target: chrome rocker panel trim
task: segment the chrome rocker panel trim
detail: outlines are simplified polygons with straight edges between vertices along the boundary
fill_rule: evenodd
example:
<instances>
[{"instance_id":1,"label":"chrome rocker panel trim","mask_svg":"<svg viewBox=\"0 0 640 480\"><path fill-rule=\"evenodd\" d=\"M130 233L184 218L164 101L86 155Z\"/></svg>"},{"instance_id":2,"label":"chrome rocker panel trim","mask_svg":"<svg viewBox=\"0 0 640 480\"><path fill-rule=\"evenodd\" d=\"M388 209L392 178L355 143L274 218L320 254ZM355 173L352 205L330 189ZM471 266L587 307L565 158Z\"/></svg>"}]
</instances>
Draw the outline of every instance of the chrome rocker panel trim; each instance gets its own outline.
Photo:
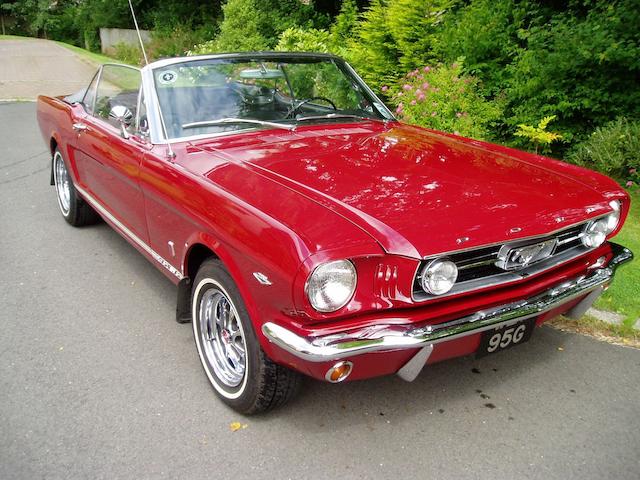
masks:
<instances>
[{"instance_id":1,"label":"chrome rocker panel trim","mask_svg":"<svg viewBox=\"0 0 640 480\"><path fill-rule=\"evenodd\" d=\"M441 324L418 327L411 325L391 325L383 324L338 334L334 334L321 337L303 337L275 323L267 322L262 327L262 332L269 341L301 359L312 362L321 362L338 360L362 354L386 350L411 349L428 347L435 344L459 338L540 315L575 299L595 291L601 293L612 280L617 267L633 259L633 254L629 249L612 243L613 257L606 268L598 268L587 274L556 286L530 298L480 311L471 315ZM590 295L584 300L592 303L598 295ZM582 302L571 310L577 311Z\"/></svg>"}]
</instances>

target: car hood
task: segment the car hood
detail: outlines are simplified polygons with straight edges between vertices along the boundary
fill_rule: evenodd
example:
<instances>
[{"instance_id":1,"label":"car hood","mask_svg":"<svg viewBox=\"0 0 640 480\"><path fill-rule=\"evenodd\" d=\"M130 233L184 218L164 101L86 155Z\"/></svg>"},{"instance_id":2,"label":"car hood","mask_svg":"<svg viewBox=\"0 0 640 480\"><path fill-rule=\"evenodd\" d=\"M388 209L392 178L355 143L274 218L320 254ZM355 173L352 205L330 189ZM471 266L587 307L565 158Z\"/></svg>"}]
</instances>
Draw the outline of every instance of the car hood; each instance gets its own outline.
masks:
<instances>
[{"instance_id":1,"label":"car hood","mask_svg":"<svg viewBox=\"0 0 640 480\"><path fill-rule=\"evenodd\" d=\"M242 162L274 180L321 204L348 219L370 235L389 253L419 257L549 233L608 212L610 208L605 196L574 175L554 171L552 160L547 166L537 155L527 162L526 156L490 148L486 144L397 123L366 122L357 124L308 127L292 133L269 132L226 137L201 143L198 147L225 156L229 161Z\"/></svg>"}]
</instances>

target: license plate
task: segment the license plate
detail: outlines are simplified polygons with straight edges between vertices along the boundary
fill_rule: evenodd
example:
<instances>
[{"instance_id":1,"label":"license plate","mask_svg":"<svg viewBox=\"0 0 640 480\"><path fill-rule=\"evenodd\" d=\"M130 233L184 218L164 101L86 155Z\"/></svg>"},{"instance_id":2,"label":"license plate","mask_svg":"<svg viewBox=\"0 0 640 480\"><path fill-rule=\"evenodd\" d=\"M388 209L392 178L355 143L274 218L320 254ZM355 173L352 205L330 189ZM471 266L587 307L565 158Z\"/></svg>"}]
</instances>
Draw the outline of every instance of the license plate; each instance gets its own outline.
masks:
<instances>
[{"instance_id":1,"label":"license plate","mask_svg":"<svg viewBox=\"0 0 640 480\"><path fill-rule=\"evenodd\" d=\"M476 353L476 357L482 357L523 343L529 340L535 327L535 318L531 318L520 322L491 329L483 332L479 348Z\"/></svg>"}]
</instances>

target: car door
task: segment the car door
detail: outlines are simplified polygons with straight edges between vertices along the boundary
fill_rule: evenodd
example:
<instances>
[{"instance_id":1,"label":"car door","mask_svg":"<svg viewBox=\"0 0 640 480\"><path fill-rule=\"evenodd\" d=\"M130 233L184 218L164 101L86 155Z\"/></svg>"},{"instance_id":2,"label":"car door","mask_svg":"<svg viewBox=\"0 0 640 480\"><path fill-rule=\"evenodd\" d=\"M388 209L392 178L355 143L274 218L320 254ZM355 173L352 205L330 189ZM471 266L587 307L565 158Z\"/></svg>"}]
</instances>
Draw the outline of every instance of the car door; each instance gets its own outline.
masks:
<instances>
[{"instance_id":1,"label":"car door","mask_svg":"<svg viewBox=\"0 0 640 480\"><path fill-rule=\"evenodd\" d=\"M141 136L135 134L137 113L140 93L141 77L139 69L131 67L107 64L103 66L98 77L92 106L85 106L86 114L74 123L74 128L78 133L76 145L76 162L86 193L128 230L144 242L148 241L143 195L139 184L140 164L148 146ZM114 113L124 113L130 124L123 126Z\"/></svg>"}]
</instances>

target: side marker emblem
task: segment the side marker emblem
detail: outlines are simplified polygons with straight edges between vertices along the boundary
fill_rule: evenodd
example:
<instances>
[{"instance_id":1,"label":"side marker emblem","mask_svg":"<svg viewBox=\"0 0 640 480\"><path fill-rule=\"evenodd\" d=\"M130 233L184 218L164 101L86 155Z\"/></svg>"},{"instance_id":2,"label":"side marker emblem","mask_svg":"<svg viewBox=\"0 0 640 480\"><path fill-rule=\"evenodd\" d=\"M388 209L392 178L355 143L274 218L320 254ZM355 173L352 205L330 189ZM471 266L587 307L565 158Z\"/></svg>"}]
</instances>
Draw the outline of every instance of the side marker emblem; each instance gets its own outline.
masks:
<instances>
[{"instance_id":1,"label":"side marker emblem","mask_svg":"<svg viewBox=\"0 0 640 480\"><path fill-rule=\"evenodd\" d=\"M257 281L263 285L272 285L272 283L267 276L260 272L254 272L253 275L256 279Z\"/></svg>"}]
</instances>

